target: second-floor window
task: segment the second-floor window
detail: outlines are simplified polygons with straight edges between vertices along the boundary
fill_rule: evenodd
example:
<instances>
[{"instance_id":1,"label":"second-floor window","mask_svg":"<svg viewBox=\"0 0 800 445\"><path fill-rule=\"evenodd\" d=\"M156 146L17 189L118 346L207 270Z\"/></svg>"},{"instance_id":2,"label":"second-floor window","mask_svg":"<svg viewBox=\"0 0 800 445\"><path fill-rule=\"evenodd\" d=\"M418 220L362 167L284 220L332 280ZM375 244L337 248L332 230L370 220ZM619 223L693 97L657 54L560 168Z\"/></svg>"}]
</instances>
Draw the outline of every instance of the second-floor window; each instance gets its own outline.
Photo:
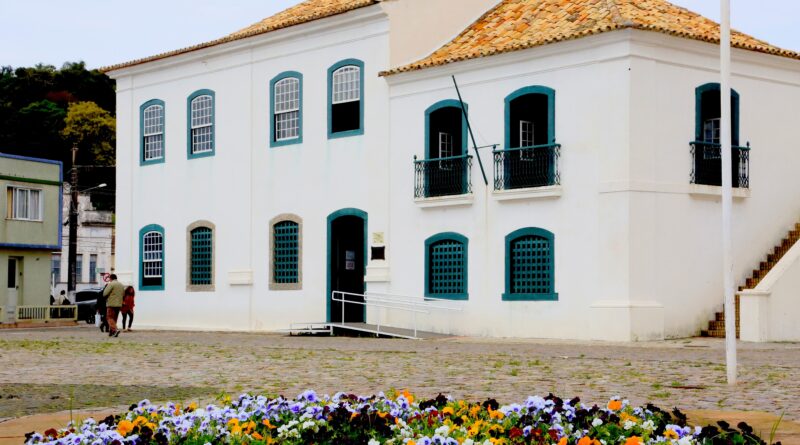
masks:
<instances>
[{"instance_id":1,"label":"second-floor window","mask_svg":"<svg viewBox=\"0 0 800 445\"><path fill-rule=\"evenodd\" d=\"M270 82L272 95L272 123L271 146L277 146L302 142L302 75L297 72L286 72L280 74Z\"/></svg>"},{"instance_id":2,"label":"second-floor window","mask_svg":"<svg viewBox=\"0 0 800 445\"><path fill-rule=\"evenodd\" d=\"M329 137L338 137L359 134L363 134L363 62L353 59L349 59L338 63L329 69Z\"/></svg>"},{"instance_id":3,"label":"second-floor window","mask_svg":"<svg viewBox=\"0 0 800 445\"><path fill-rule=\"evenodd\" d=\"M141 136L141 164L145 164L163 162L164 158L165 132L165 111L164 102L159 100L154 99L142 105L140 114L142 135Z\"/></svg>"},{"instance_id":4,"label":"second-floor window","mask_svg":"<svg viewBox=\"0 0 800 445\"><path fill-rule=\"evenodd\" d=\"M189 157L196 157L213 155L214 151L214 95L213 91L207 90L200 90L189 97Z\"/></svg>"},{"instance_id":5,"label":"second-floor window","mask_svg":"<svg viewBox=\"0 0 800 445\"><path fill-rule=\"evenodd\" d=\"M36 189L21 187L7 187L7 218L11 219L33 221L42 221L43 207L43 194L41 189Z\"/></svg>"}]
</instances>

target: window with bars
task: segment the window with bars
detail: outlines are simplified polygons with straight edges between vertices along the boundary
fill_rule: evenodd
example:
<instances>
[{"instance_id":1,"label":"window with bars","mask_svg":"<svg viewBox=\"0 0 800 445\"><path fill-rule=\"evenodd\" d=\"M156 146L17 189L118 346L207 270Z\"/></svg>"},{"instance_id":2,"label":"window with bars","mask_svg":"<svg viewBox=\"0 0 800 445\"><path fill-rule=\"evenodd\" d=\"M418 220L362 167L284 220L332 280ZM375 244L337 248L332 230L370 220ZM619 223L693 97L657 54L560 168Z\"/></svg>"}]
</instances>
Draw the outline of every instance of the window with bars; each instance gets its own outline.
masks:
<instances>
[{"instance_id":1,"label":"window with bars","mask_svg":"<svg viewBox=\"0 0 800 445\"><path fill-rule=\"evenodd\" d=\"M506 291L503 296L503 300L557 300L557 295L554 289L554 257L553 234L548 231L536 228L524 228L516 231L506 237Z\"/></svg>"},{"instance_id":2,"label":"window with bars","mask_svg":"<svg viewBox=\"0 0 800 445\"><path fill-rule=\"evenodd\" d=\"M159 100L152 100L143 104L140 115L142 132L142 139L141 143L142 147L142 164L155 163L164 160L165 114L164 112L165 108L163 102Z\"/></svg>"},{"instance_id":3,"label":"window with bars","mask_svg":"<svg viewBox=\"0 0 800 445\"><path fill-rule=\"evenodd\" d=\"M282 221L273 225L273 259L272 275L273 283L278 284L290 284L299 283L299 223L292 221Z\"/></svg>"},{"instance_id":4,"label":"window with bars","mask_svg":"<svg viewBox=\"0 0 800 445\"><path fill-rule=\"evenodd\" d=\"M214 154L215 142L214 126L215 118L215 95L213 91L209 90L200 90L189 96L188 103L188 153L190 158L199 157L210 156Z\"/></svg>"},{"instance_id":5,"label":"window with bars","mask_svg":"<svg viewBox=\"0 0 800 445\"><path fill-rule=\"evenodd\" d=\"M437 234L425 241L425 246L426 251L425 264L426 287L425 292L426 297L467 300L468 296L467 285L467 239L461 235L453 233Z\"/></svg>"},{"instance_id":6,"label":"window with bars","mask_svg":"<svg viewBox=\"0 0 800 445\"><path fill-rule=\"evenodd\" d=\"M191 260L190 273L190 285L209 285L213 284L213 232L211 228L205 227L198 227L190 231L191 247L190 262Z\"/></svg>"},{"instance_id":7,"label":"window with bars","mask_svg":"<svg viewBox=\"0 0 800 445\"><path fill-rule=\"evenodd\" d=\"M7 218L10 219L32 221L43 221L43 193L41 189L36 189L12 186L7 188Z\"/></svg>"},{"instance_id":8,"label":"window with bars","mask_svg":"<svg viewBox=\"0 0 800 445\"><path fill-rule=\"evenodd\" d=\"M140 290L163 290L164 286L165 271L164 262L164 251L165 247L164 236L164 230L161 226L155 225L148 225L140 230Z\"/></svg>"},{"instance_id":9,"label":"window with bars","mask_svg":"<svg viewBox=\"0 0 800 445\"><path fill-rule=\"evenodd\" d=\"M280 74L270 82L272 94L272 123L271 146L277 146L302 142L302 74L295 72L286 72Z\"/></svg>"},{"instance_id":10,"label":"window with bars","mask_svg":"<svg viewBox=\"0 0 800 445\"><path fill-rule=\"evenodd\" d=\"M338 63L329 69L329 137L337 137L363 133L363 62L353 59L349 59Z\"/></svg>"}]
</instances>

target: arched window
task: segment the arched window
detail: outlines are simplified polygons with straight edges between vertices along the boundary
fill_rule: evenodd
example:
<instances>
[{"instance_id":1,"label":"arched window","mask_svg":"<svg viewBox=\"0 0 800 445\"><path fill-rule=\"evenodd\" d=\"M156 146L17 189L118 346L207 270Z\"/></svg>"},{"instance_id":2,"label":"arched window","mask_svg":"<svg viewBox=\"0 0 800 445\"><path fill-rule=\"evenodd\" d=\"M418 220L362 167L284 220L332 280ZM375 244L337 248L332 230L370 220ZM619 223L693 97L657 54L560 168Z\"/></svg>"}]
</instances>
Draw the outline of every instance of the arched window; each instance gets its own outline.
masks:
<instances>
[{"instance_id":1,"label":"arched window","mask_svg":"<svg viewBox=\"0 0 800 445\"><path fill-rule=\"evenodd\" d=\"M302 74L295 72L284 72L275 77L270 83L270 88L272 99L272 107L271 112L272 116L271 147L302 142Z\"/></svg>"},{"instance_id":2,"label":"arched window","mask_svg":"<svg viewBox=\"0 0 800 445\"><path fill-rule=\"evenodd\" d=\"M468 265L467 261L468 251L468 241L466 237L456 233L447 232L432 236L425 241L425 296L428 297L459 300L468 300Z\"/></svg>"},{"instance_id":3,"label":"arched window","mask_svg":"<svg viewBox=\"0 0 800 445\"><path fill-rule=\"evenodd\" d=\"M139 284L140 290L163 290L165 279L164 253L165 245L164 228L158 225L153 224L144 227L140 231L140 251Z\"/></svg>"},{"instance_id":4,"label":"arched window","mask_svg":"<svg viewBox=\"0 0 800 445\"><path fill-rule=\"evenodd\" d=\"M721 186L721 106L720 85L716 83L707 83L696 88L695 93L695 139L691 142L693 159L692 183ZM734 187L747 187L749 183L749 147L739 147L739 95L735 90L731 90L731 114L732 178Z\"/></svg>"},{"instance_id":5,"label":"arched window","mask_svg":"<svg viewBox=\"0 0 800 445\"><path fill-rule=\"evenodd\" d=\"M364 92L363 86L364 82L364 65L362 61L354 59L347 59L334 64L328 71L328 102L329 106L328 131L329 138L335 138L363 134Z\"/></svg>"},{"instance_id":6,"label":"arched window","mask_svg":"<svg viewBox=\"0 0 800 445\"><path fill-rule=\"evenodd\" d=\"M215 143L214 127L215 115L215 93L210 90L199 90L189 96L188 101L188 157L191 158L209 156L214 155Z\"/></svg>"},{"instance_id":7,"label":"arched window","mask_svg":"<svg viewBox=\"0 0 800 445\"><path fill-rule=\"evenodd\" d=\"M140 108L140 165L144 165L164 162L165 155L164 151L165 139L165 106L163 101L157 99L153 99L142 104Z\"/></svg>"},{"instance_id":8,"label":"arched window","mask_svg":"<svg viewBox=\"0 0 800 445\"><path fill-rule=\"evenodd\" d=\"M270 261L271 270L270 277L270 289L277 290L298 290L302 288L301 256L302 239L301 235L302 221L297 215L283 214L274 218L271 222L270 250L271 254Z\"/></svg>"},{"instance_id":9,"label":"arched window","mask_svg":"<svg viewBox=\"0 0 800 445\"><path fill-rule=\"evenodd\" d=\"M555 90L542 86L528 86L515 91L505 98L505 150L494 151L496 174L502 174L503 180L495 182L495 189L510 189L558 185L557 159L559 154L559 146L555 141Z\"/></svg>"},{"instance_id":10,"label":"arched window","mask_svg":"<svg viewBox=\"0 0 800 445\"><path fill-rule=\"evenodd\" d=\"M187 258L187 291L207 291L214 290L214 274L215 270L214 263L214 232L215 228L214 224L208 221L198 221L189 225L187 229L187 243L188 247Z\"/></svg>"},{"instance_id":11,"label":"arched window","mask_svg":"<svg viewBox=\"0 0 800 445\"><path fill-rule=\"evenodd\" d=\"M554 288L554 238L552 233L546 230L538 228L524 228L515 231L505 237L506 250L506 290L503 296L503 300L558 300Z\"/></svg>"}]
</instances>

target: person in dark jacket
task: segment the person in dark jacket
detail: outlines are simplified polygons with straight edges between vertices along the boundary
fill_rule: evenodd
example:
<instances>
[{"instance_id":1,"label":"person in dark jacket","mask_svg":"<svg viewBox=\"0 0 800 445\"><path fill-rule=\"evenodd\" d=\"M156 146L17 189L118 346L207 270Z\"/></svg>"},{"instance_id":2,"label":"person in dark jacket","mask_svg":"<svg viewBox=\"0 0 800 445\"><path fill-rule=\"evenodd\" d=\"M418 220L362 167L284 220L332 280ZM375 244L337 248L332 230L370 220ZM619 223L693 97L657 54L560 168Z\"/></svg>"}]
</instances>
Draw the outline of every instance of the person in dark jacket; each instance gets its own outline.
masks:
<instances>
[{"instance_id":1,"label":"person in dark jacket","mask_svg":"<svg viewBox=\"0 0 800 445\"><path fill-rule=\"evenodd\" d=\"M107 318L107 313L106 298L108 298L104 296L102 291L98 296L96 302L96 308L97 316L100 317L100 328L101 332L109 332L109 326Z\"/></svg>"}]
</instances>

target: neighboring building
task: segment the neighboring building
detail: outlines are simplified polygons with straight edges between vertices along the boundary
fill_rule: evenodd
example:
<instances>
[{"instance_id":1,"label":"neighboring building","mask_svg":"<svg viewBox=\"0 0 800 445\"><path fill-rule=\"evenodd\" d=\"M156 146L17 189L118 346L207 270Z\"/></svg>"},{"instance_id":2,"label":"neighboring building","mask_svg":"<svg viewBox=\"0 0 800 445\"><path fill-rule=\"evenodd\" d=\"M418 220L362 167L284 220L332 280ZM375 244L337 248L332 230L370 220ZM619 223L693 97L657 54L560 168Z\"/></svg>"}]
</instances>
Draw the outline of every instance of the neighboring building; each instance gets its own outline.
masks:
<instances>
[{"instance_id":1,"label":"neighboring building","mask_svg":"<svg viewBox=\"0 0 800 445\"><path fill-rule=\"evenodd\" d=\"M100 287L104 285L103 274L111 272L113 265L113 212L97 210L93 207L89 193L81 193L78 200L78 216L76 270L76 290L80 291L88 288ZM69 231L65 230L63 236L63 246L61 251L52 253L51 262L51 281L53 285L53 295L58 295L61 290L67 290L68 272ZM64 215L68 215L70 204L70 193L64 193L62 211Z\"/></svg>"},{"instance_id":2,"label":"neighboring building","mask_svg":"<svg viewBox=\"0 0 800 445\"><path fill-rule=\"evenodd\" d=\"M50 302L50 292L49 279L51 252L61 248L61 209L62 163L55 161L24 157L0 153L0 184L5 215L0 221L0 276L3 283L0 287L0 304L3 308L0 321L11 320L17 306L47 306Z\"/></svg>"},{"instance_id":3,"label":"neighboring building","mask_svg":"<svg viewBox=\"0 0 800 445\"><path fill-rule=\"evenodd\" d=\"M720 191L718 26L707 19L661 0L346 1L310 0L220 40L107 69L117 81L117 270L122 280L137 285L138 321L150 326L203 329L273 330L303 321L365 321L402 325L409 321L380 310L341 312L330 291L371 292L453 299L461 312L417 317L421 329L467 335L622 340L627 341L696 335L721 306L719 195ZM736 274L742 284L767 251L800 217L800 177L792 172L800 158L792 123L800 116L800 55L735 32L733 42L734 247ZM485 186L452 80L455 75L479 145L497 145L479 150L489 184Z\"/></svg>"}]
</instances>

